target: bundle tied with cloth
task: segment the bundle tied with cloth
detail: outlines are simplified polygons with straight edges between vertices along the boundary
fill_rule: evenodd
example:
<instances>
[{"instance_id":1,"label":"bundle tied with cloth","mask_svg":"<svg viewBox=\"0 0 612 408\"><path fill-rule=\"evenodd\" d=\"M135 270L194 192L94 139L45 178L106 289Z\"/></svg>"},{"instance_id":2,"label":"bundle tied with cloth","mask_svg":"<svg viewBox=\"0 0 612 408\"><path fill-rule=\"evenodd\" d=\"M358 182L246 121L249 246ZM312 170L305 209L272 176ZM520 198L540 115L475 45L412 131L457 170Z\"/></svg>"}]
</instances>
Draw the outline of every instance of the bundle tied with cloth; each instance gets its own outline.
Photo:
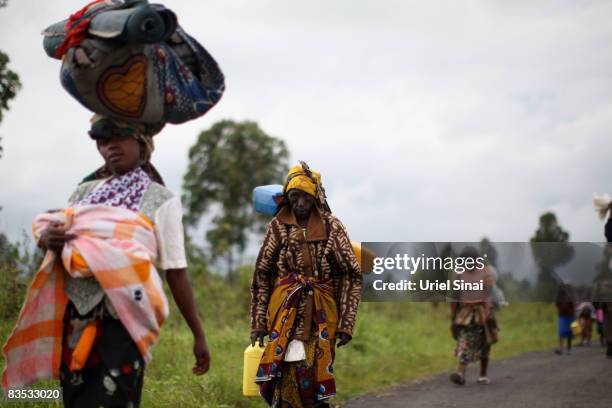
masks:
<instances>
[{"instance_id":1,"label":"bundle tied with cloth","mask_svg":"<svg viewBox=\"0 0 612 408\"><path fill-rule=\"evenodd\" d=\"M161 5L151 4L144 0L97 0L80 9L68 18L49 27L43 31L44 38L43 45L48 55L62 61L60 80L66 91L85 107L98 114L126 121L141 123L147 128L147 133L153 135L160 131L166 123L180 124L203 115L219 101L225 88L223 75L216 62L200 43L190 36L178 25L176 15L170 10Z\"/></svg>"},{"instance_id":2,"label":"bundle tied with cloth","mask_svg":"<svg viewBox=\"0 0 612 408\"><path fill-rule=\"evenodd\" d=\"M176 15L162 5L150 4L145 0L95 0L61 21L44 30L43 46L48 55L61 61L61 82L66 91L85 107L94 112L89 135L95 140L132 136L139 142L141 155L139 166L133 172L145 171L151 178L143 178L143 185L151 185L152 180L163 185L162 178L150 162L154 137L167 123L180 124L202 116L220 100L225 87L223 74L210 54L178 25ZM2 389L27 386L39 380L58 378L66 349L62 342L69 301L66 290L71 281L95 280L110 303L109 313L121 321L146 364L151 358L151 352L159 337L160 328L168 316L168 304L156 266L159 244L153 219L126 203L124 207L109 204L117 191L105 191L119 177L104 165L82 181L111 178L87 200L71 203L69 207L41 214L33 221L33 235L38 243L43 232L51 226L62 226L66 233L75 237L65 243L60 254L48 249L29 289L15 327L3 348L6 366L1 378ZM72 351L69 368L73 372L83 369L99 332L98 319L94 318L78 331L76 347Z\"/></svg>"},{"instance_id":3,"label":"bundle tied with cloth","mask_svg":"<svg viewBox=\"0 0 612 408\"><path fill-rule=\"evenodd\" d=\"M37 241L49 224L62 224L68 232L77 237L67 243L59 256L54 251L47 251L40 267L27 294L15 328L3 348L6 364L2 377L2 387L6 389L24 386L43 379L58 378L62 354L62 337L64 314L69 300L65 292L65 272L74 278L85 278L93 276L101 285L116 311L120 320L134 341L145 362L150 361L152 348L158 340L160 328L169 314L168 302L163 290L162 282L154 266L157 250L153 224L146 216L126 209L101 205L85 205L50 213L43 213L34 220L33 233ZM85 328L73 353L70 367L72 371L81 369L86 361L98 329L92 324Z\"/></svg>"}]
</instances>

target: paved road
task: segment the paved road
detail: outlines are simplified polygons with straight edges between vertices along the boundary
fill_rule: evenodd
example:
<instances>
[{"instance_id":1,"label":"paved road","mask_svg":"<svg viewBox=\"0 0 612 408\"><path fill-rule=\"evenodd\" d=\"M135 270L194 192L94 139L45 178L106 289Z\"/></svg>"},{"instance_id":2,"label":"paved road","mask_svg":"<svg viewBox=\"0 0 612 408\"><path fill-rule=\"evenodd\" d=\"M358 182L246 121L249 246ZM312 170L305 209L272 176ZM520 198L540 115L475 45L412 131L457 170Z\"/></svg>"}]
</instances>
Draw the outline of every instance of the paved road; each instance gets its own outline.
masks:
<instances>
[{"instance_id":1,"label":"paved road","mask_svg":"<svg viewBox=\"0 0 612 408\"><path fill-rule=\"evenodd\" d=\"M448 408L452 407L487 408L504 408L517 407L540 408L588 408L592 407L612 408L612 360L605 358L603 350L598 347L585 348L575 347L571 355L557 356L551 351L530 352L513 358L492 362L489 369L490 385L482 385L476 384L478 373L476 366L468 368L466 385L460 387L450 382L448 373L442 374L396 387L374 394L370 394L348 401L343 407L348 408L378 407L391 408Z\"/></svg>"}]
</instances>

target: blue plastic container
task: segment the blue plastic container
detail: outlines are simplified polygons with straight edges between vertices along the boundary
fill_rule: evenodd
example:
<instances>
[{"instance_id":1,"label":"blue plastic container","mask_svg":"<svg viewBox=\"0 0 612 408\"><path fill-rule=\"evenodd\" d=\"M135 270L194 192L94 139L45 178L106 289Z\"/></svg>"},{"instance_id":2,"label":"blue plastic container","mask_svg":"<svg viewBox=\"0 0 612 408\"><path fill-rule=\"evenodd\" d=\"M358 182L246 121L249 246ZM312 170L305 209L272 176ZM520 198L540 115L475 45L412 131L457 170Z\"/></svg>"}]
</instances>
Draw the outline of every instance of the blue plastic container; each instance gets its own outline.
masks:
<instances>
[{"instance_id":1,"label":"blue plastic container","mask_svg":"<svg viewBox=\"0 0 612 408\"><path fill-rule=\"evenodd\" d=\"M276 213L278 206L278 202L283 194L283 185L265 185L254 188L253 193L253 204L255 211L263 214L272 216Z\"/></svg>"}]
</instances>

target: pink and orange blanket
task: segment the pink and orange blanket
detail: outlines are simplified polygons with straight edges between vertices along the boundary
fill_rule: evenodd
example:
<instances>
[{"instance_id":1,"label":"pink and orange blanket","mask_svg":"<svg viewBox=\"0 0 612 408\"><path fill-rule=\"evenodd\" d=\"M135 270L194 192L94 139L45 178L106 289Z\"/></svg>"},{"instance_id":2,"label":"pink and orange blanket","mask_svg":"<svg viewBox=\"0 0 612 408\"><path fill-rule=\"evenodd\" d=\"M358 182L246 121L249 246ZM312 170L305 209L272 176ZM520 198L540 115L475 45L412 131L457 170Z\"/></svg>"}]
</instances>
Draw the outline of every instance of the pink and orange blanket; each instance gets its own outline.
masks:
<instances>
[{"instance_id":1,"label":"pink and orange blanket","mask_svg":"<svg viewBox=\"0 0 612 408\"><path fill-rule=\"evenodd\" d=\"M160 328L168 315L168 302L164 292L161 280L154 266L157 248L153 222L144 215L125 209L99 205L86 205L43 214L36 217L33 224L33 232L37 242L43 230L51 224L60 224L77 237L65 244L61 257L48 250L33 280L13 331L3 348L6 364L2 377L2 387L6 389L24 386L43 379L58 378L62 351L63 318L68 299L64 291L65 273L77 278L94 276L109 298L119 317L147 362L151 359L151 352L159 337Z\"/></svg>"}]
</instances>

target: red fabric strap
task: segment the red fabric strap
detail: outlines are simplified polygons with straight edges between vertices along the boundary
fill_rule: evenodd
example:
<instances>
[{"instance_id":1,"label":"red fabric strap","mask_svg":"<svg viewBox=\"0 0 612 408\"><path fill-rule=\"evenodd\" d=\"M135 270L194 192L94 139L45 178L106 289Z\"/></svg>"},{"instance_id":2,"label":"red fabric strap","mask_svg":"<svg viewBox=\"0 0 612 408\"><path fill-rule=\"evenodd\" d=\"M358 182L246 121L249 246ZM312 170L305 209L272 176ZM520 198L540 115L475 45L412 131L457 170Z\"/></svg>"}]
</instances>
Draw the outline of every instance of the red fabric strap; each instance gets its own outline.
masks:
<instances>
[{"instance_id":1,"label":"red fabric strap","mask_svg":"<svg viewBox=\"0 0 612 408\"><path fill-rule=\"evenodd\" d=\"M70 16L68 21L65 26L67 32L64 40L57 49L54 55L55 58L61 59L69 49L80 45L85 40L88 28L93 17L94 16L84 19L83 17L91 7L106 0L95 0L76 12Z\"/></svg>"}]
</instances>

